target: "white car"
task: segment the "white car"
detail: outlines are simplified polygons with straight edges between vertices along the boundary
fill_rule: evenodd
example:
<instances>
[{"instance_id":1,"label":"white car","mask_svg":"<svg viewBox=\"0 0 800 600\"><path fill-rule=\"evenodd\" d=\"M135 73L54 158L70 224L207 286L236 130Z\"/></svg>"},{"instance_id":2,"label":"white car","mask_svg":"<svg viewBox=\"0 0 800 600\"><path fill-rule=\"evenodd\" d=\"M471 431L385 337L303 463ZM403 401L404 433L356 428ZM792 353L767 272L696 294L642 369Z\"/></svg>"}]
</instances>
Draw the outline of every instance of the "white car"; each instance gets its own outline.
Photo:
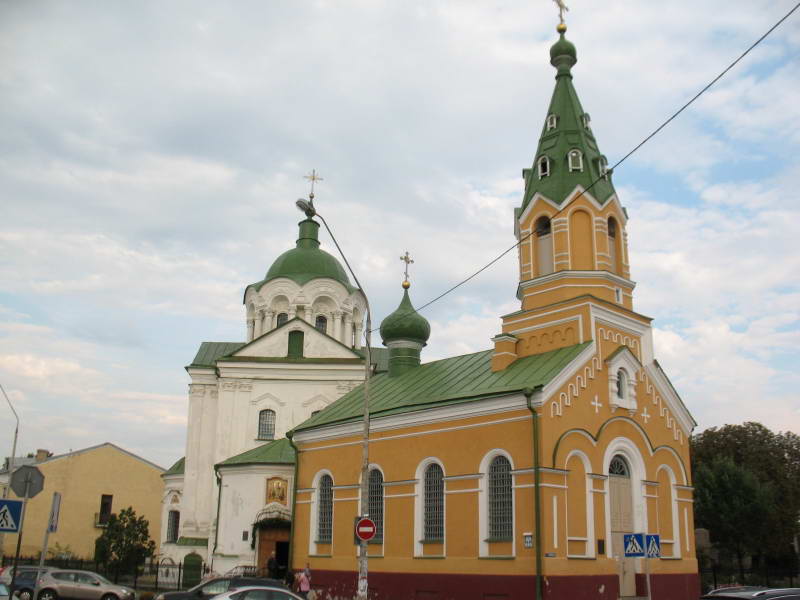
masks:
<instances>
[{"instance_id":1,"label":"white car","mask_svg":"<svg viewBox=\"0 0 800 600\"><path fill-rule=\"evenodd\" d=\"M213 600L303 600L303 598L295 593L285 588L274 586L250 586L243 587L215 596Z\"/></svg>"}]
</instances>

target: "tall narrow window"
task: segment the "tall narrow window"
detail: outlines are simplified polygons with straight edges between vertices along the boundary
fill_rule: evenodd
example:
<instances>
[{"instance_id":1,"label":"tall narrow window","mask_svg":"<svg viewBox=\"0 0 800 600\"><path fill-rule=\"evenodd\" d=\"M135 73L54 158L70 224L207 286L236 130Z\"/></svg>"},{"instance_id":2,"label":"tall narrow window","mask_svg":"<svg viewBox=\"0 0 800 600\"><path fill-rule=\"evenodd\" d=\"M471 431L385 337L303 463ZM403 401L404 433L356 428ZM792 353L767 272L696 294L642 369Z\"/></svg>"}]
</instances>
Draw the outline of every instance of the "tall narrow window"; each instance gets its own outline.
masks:
<instances>
[{"instance_id":1,"label":"tall narrow window","mask_svg":"<svg viewBox=\"0 0 800 600\"><path fill-rule=\"evenodd\" d=\"M103 494L101 496L100 509L97 520L98 524L103 525L107 524L112 512L113 495L109 495Z\"/></svg>"},{"instance_id":2,"label":"tall narrow window","mask_svg":"<svg viewBox=\"0 0 800 600\"><path fill-rule=\"evenodd\" d=\"M368 511L370 519L376 524L376 533L373 540L380 543L383 539L383 518L384 504L383 473L378 469L373 469L369 472L368 491Z\"/></svg>"},{"instance_id":3,"label":"tall narrow window","mask_svg":"<svg viewBox=\"0 0 800 600\"><path fill-rule=\"evenodd\" d=\"M568 154L569 171L583 171L583 156L581 152L576 149L572 149Z\"/></svg>"},{"instance_id":4,"label":"tall narrow window","mask_svg":"<svg viewBox=\"0 0 800 600\"><path fill-rule=\"evenodd\" d=\"M286 313L280 313L277 315L276 326L279 327L284 324L288 321L288 314Z\"/></svg>"},{"instance_id":5,"label":"tall narrow window","mask_svg":"<svg viewBox=\"0 0 800 600\"><path fill-rule=\"evenodd\" d=\"M505 456L497 456L492 461L489 467L488 480L488 534L491 541L511 540L513 531L513 509L511 464Z\"/></svg>"},{"instance_id":6,"label":"tall narrow window","mask_svg":"<svg viewBox=\"0 0 800 600\"><path fill-rule=\"evenodd\" d=\"M582 120L584 128L590 128L590 124L591 120L590 116L587 112L582 115Z\"/></svg>"},{"instance_id":7,"label":"tall narrow window","mask_svg":"<svg viewBox=\"0 0 800 600\"><path fill-rule=\"evenodd\" d=\"M303 358L304 333L301 331L290 331L288 335L288 343L287 358Z\"/></svg>"},{"instance_id":8,"label":"tall narrow window","mask_svg":"<svg viewBox=\"0 0 800 600\"><path fill-rule=\"evenodd\" d=\"M618 239L617 223L615 219L609 216L607 224L608 232L609 261L611 264L611 271L619 274L618 261L618 254L617 250L618 244Z\"/></svg>"},{"instance_id":9,"label":"tall narrow window","mask_svg":"<svg viewBox=\"0 0 800 600\"><path fill-rule=\"evenodd\" d=\"M549 131L555 129L557 125L557 116L554 114L550 114L547 116L546 123L546 130Z\"/></svg>"},{"instance_id":10,"label":"tall narrow window","mask_svg":"<svg viewBox=\"0 0 800 600\"><path fill-rule=\"evenodd\" d=\"M321 315L316 317L315 324L315 328L321 332L326 333L327 327L327 318Z\"/></svg>"},{"instance_id":11,"label":"tall narrow window","mask_svg":"<svg viewBox=\"0 0 800 600\"><path fill-rule=\"evenodd\" d=\"M444 537L444 487L443 472L440 465L433 463L426 468L424 478L424 496L423 500L424 512L424 522L423 537L425 541L442 541Z\"/></svg>"},{"instance_id":12,"label":"tall narrow window","mask_svg":"<svg viewBox=\"0 0 800 600\"><path fill-rule=\"evenodd\" d=\"M259 412L258 435L258 440L270 440L274 439L275 431L276 413L272 410L266 409Z\"/></svg>"},{"instance_id":13,"label":"tall narrow window","mask_svg":"<svg viewBox=\"0 0 800 600\"><path fill-rule=\"evenodd\" d=\"M538 169L538 175L540 179L550 175L550 162L547 156L543 156L538 159L537 163Z\"/></svg>"},{"instance_id":14,"label":"tall narrow window","mask_svg":"<svg viewBox=\"0 0 800 600\"><path fill-rule=\"evenodd\" d=\"M551 229L551 222L549 217L543 216L536 220L535 227L537 263L539 276L545 275L553 272L553 251Z\"/></svg>"},{"instance_id":15,"label":"tall narrow window","mask_svg":"<svg viewBox=\"0 0 800 600\"><path fill-rule=\"evenodd\" d=\"M604 179L607 179L609 172L607 160L603 155L598 160L598 166L600 174Z\"/></svg>"},{"instance_id":16,"label":"tall narrow window","mask_svg":"<svg viewBox=\"0 0 800 600\"><path fill-rule=\"evenodd\" d=\"M180 515L179 511L171 510L168 514L168 522L166 543L173 543L177 541L178 537L180 519Z\"/></svg>"},{"instance_id":17,"label":"tall narrow window","mask_svg":"<svg viewBox=\"0 0 800 600\"><path fill-rule=\"evenodd\" d=\"M333 482L330 475L325 474L319 479L317 510L317 543L331 543L332 537L333 490Z\"/></svg>"},{"instance_id":18,"label":"tall narrow window","mask_svg":"<svg viewBox=\"0 0 800 600\"><path fill-rule=\"evenodd\" d=\"M627 397L628 377L626 372L621 368L617 373L617 397L621 399L626 399Z\"/></svg>"}]
</instances>

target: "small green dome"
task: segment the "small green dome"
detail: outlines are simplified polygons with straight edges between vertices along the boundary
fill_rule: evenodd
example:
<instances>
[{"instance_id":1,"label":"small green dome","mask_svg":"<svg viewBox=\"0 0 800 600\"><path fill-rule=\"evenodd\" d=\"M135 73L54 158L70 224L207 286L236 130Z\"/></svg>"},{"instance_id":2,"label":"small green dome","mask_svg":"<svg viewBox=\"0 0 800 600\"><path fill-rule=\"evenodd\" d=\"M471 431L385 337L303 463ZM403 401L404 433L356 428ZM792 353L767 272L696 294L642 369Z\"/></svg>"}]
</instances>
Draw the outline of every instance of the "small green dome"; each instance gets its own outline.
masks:
<instances>
[{"instance_id":1,"label":"small green dome","mask_svg":"<svg viewBox=\"0 0 800 600\"><path fill-rule=\"evenodd\" d=\"M299 236L296 247L281 254L274 262L267 272L265 277L258 287L271 280L281 277L286 277L301 285L318 278L329 278L342 283L349 291L353 290L346 273L342 266L335 257L319 248L318 234L319 224L309 218L299 223Z\"/></svg>"},{"instance_id":2,"label":"small green dome","mask_svg":"<svg viewBox=\"0 0 800 600\"><path fill-rule=\"evenodd\" d=\"M564 33L560 32L560 38L550 49L551 64L558 69L559 74L563 72L569 73L569 69L577 63L577 54L575 46L564 37Z\"/></svg>"},{"instance_id":3,"label":"small green dome","mask_svg":"<svg viewBox=\"0 0 800 600\"><path fill-rule=\"evenodd\" d=\"M385 346L389 341L402 340L410 340L425 344L430 336L430 325L424 317L416 312L410 300L407 287L398 308L384 319L380 326L380 333Z\"/></svg>"}]
</instances>

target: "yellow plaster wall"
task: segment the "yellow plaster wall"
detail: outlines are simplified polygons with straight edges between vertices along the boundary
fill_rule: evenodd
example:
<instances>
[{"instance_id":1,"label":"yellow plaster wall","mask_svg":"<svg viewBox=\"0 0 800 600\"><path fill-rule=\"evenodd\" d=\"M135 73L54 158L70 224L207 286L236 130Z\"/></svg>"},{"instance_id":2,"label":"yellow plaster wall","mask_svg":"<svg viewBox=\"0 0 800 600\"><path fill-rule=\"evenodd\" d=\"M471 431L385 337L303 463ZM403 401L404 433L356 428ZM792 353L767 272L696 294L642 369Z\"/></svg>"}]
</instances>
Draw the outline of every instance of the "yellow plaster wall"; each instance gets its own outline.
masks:
<instances>
[{"instance_id":1,"label":"yellow plaster wall","mask_svg":"<svg viewBox=\"0 0 800 600\"><path fill-rule=\"evenodd\" d=\"M57 542L62 549L68 547L76 557L92 558L94 554L94 543L103 530L94 526L95 513L99 513L101 494L113 495L112 512L117 513L122 509L132 505L137 515L148 519L150 536L158 545L160 528L161 496L163 491L162 470L129 455L108 444L96 448L36 464L45 477L44 488L37 496L28 501L23 531L21 556L36 556L41 552L44 533L48 520L54 491L61 492L62 498L58 531L50 534L48 547L52 550ZM18 534L5 534L3 542L3 552L7 555L14 555ZM17 498L10 490L9 498Z\"/></svg>"}]
</instances>

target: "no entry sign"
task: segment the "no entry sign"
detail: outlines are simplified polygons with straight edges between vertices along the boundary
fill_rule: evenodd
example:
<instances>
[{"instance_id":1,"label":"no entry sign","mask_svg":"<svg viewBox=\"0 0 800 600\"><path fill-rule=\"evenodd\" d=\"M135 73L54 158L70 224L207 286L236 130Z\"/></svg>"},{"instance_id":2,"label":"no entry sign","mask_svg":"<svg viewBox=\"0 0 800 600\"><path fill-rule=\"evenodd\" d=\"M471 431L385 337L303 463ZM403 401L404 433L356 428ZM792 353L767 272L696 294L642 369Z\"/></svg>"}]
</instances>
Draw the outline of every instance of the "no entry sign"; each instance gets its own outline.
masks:
<instances>
[{"instance_id":1,"label":"no entry sign","mask_svg":"<svg viewBox=\"0 0 800 600\"><path fill-rule=\"evenodd\" d=\"M355 530L355 534L358 539L362 541L369 541L376 535L377 529L375 522L369 518L363 517L356 520Z\"/></svg>"}]
</instances>

